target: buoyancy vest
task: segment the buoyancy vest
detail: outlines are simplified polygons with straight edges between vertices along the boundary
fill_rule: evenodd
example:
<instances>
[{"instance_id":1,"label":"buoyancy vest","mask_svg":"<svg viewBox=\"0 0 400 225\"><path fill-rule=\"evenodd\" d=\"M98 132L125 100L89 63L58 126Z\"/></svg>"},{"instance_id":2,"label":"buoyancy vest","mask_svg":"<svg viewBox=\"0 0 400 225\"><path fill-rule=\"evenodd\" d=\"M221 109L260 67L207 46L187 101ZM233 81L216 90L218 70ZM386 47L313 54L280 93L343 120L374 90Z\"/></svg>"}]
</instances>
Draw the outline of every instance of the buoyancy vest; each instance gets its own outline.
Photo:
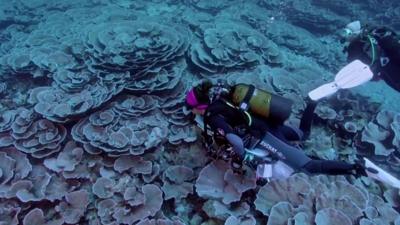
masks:
<instances>
[{"instance_id":1,"label":"buoyancy vest","mask_svg":"<svg viewBox=\"0 0 400 225\"><path fill-rule=\"evenodd\" d=\"M370 30L370 35L374 37L377 41L379 45L383 50L388 58L396 64L400 64L400 37L394 31L387 28L378 28Z\"/></svg>"},{"instance_id":2,"label":"buoyancy vest","mask_svg":"<svg viewBox=\"0 0 400 225\"><path fill-rule=\"evenodd\" d=\"M219 100L223 102L230 107L239 109L243 113L239 116L247 121L247 126L250 127L252 123L252 118L251 114L257 115L268 120L269 122L278 124L282 123L290 116L292 108L293 102L288 99L254 87L253 85L243 84L239 84L229 87L219 82L210 92L210 103ZM216 112L212 107L208 107L206 111L204 119L204 125L203 136L205 136L206 140L210 140L207 131L209 122L208 117Z\"/></svg>"},{"instance_id":3,"label":"buoyancy vest","mask_svg":"<svg viewBox=\"0 0 400 225\"><path fill-rule=\"evenodd\" d=\"M383 79L390 87L400 92L400 37L391 29L384 27L367 29L358 39L349 45L349 59L359 56L359 59L365 63L370 64L370 67L374 73L375 78ZM357 45L362 46L362 51L357 52L357 48L360 49Z\"/></svg>"},{"instance_id":4,"label":"buoyancy vest","mask_svg":"<svg viewBox=\"0 0 400 225\"><path fill-rule=\"evenodd\" d=\"M365 28L361 35L357 38L351 42L347 48L348 56L348 60L351 61L355 59L359 59L370 66L376 74L383 69L391 60L393 64L400 64L400 39L396 33L388 28L383 27L381 28Z\"/></svg>"}]
</instances>

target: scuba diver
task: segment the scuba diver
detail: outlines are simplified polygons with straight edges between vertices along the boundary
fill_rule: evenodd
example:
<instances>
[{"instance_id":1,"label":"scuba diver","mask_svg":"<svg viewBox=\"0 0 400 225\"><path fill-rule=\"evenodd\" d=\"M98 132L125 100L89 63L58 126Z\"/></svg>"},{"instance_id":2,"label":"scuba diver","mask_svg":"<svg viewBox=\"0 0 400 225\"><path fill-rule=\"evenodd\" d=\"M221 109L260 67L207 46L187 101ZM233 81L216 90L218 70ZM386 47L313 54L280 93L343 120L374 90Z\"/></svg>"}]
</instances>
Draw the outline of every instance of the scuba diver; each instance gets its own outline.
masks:
<instances>
[{"instance_id":1,"label":"scuba diver","mask_svg":"<svg viewBox=\"0 0 400 225\"><path fill-rule=\"evenodd\" d=\"M378 27L366 26L362 27L360 21L355 21L348 24L341 34L341 42L343 43L348 42L348 45L344 48L343 52L347 53L347 57L348 61L359 60L370 67L373 73L372 81L376 81L382 79L388 85L396 91L400 92L400 37L392 30L385 27Z\"/></svg>"},{"instance_id":2,"label":"scuba diver","mask_svg":"<svg viewBox=\"0 0 400 225\"><path fill-rule=\"evenodd\" d=\"M353 164L340 161L330 160L313 159L306 155L304 151L290 143L294 141L302 141L308 136L316 103L315 101L309 100L300 123L300 129L284 125L284 121L290 116L292 101L256 88L252 85L238 84L232 87L218 84L214 85L211 81L207 80L201 83L190 90L186 97L186 107L192 111L192 113L203 116L204 125L203 134L207 145L211 138L208 134L208 128L209 126L216 139L224 139L229 143L236 155L236 159L232 159L232 165L238 164L240 167L242 161L246 161L247 154L244 146L253 145L261 142L266 149L296 171L312 174L345 175L367 176L366 170L362 162L357 162ZM245 135L250 133L250 138Z\"/></svg>"},{"instance_id":3,"label":"scuba diver","mask_svg":"<svg viewBox=\"0 0 400 225\"><path fill-rule=\"evenodd\" d=\"M212 140L216 143L218 139L226 140L237 157L230 162L237 163L240 167L242 162L247 160L249 153L255 156L260 156L257 151L250 151L246 148L260 149L265 154L270 155L274 160L257 165L257 176L261 167L261 177L269 179L272 173L276 173L275 179L281 179L289 176L295 172L304 172L310 174L345 175L366 176L380 181L396 188L400 188L400 180L393 176L364 157L353 164L341 161L317 159L313 159L306 155L302 149L292 144L293 141L301 141L308 137L311 126L314 110L317 104L316 99L320 99L337 91L337 87L333 88L319 87L308 94L307 104L300 122L300 129L284 125L284 121L290 116L292 103L290 100L281 97L256 88L252 85L240 84L229 86L219 81L216 85L209 80L205 80L187 93L185 101L187 109L190 109L193 114L203 117L203 134L207 148ZM356 61L350 68L346 67L339 71L337 77L347 77L346 74L354 71L355 67L365 75L363 64ZM338 81L335 86L341 85L345 88L360 83L361 79L353 83L349 81L343 83ZM213 137L209 137L208 126L212 131ZM269 164L269 171L265 170ZM272 169L275 164L277 169Z\"/></svg>"}]
</instances>

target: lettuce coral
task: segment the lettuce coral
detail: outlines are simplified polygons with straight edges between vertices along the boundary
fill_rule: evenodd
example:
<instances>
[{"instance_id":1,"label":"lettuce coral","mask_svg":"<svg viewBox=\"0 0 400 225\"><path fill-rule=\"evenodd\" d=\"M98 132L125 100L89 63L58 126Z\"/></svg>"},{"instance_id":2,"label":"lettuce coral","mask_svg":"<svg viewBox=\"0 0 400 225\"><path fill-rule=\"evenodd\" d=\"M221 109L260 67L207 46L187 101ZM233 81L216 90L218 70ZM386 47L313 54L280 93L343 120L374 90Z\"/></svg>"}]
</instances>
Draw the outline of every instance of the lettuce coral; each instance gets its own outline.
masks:
<instances>
[{"instance_id":1,"label":"lettuce coral","mask_svg":"<svg viewBox=\"0 0 400 225\"><path fill-rule=\"evenodd\" d=\"M193 42L190 48L190 58L192 63L199 68L209 73L215 73L230 69L242 69L264 63L267 59L269 53L268 48L270 45L269 40L265 38L262 34L243 23L235 21L224 20L220 20L212 24L204 25L201 42Z\"/></svg>"},{"instance_id":2,"label":"lettuce coral","mask_svg":"<svg viewBox=\"0 0 400 225\"><path fill-rule=\"evenodd\" d=\"M386 222L394 221L399 214L382 199L360 187L351 184L342 177L332 177L318 176L308 177L302 174L297 174L285 180L277 181L272 181L261 188L258 193L255 201L256 209L277 221L282 221L279 224L292 220L310 223L313 221L318 224L337 224L337 220L347 224L353 224L362 219L368 219L375 218L377 221L386 218ZM272 220L267 224L275 224Z\"/></svg>"},{"instance_id":3,"label":"lettuce coral","mask_svg":"<svg viewBox=\"0 0 400 225\"><path fill-rule=\"evenodd\" d=\"M115 218L116 222L126 224L131 224L145 219L150 216L154 216L160 209L163 203L162 192L156 185L151 184L147 184L142 187L140 191L143 195L143 199L141 202L137 203L135 207L117 206L113 215L113 218Z\"/></svg>"},{"instance_id":4,"label":"lettuce coral","mask_svg":"<svg viewBox=\"0 0 400 225\"><path fill-rule=\"evenodd\" d=\"M376 155L385 156L384 161L392 168L398 172L399 160L399 156L398 156L400 144L400 114L394 111L382 110L364 127L361 133L361 141L365 143L358 143L358 147L363 151L372 152Z\"/></svg>"},{"instance_id":5,"label":"lettuce coral","mask_svg":"<svg viewBox=\"0 0 400 225\"><path fill-rule=\"evenodd\" d=\"M117 155L129 153L133 155L141 155L147 150L156 147L165 140L168 134L168 125L167 120L161 112L155 108L158 103L157 98L145 95L140 97L132 96L128 96L120 99L114 102L106 109L97 112L79 121L73 128L72 133L75 140L85 144L89 144L95 148L99 148L111 155Z\"/></svg>"},{"instance_id":6,"label":"lettuce coral","mask_svg":"<svg viewBox=\"0 0 400 225\"><path fill-rule=\"evenodd\" d=\"M23 220L23 224L26 225L60 225L64 224L64 220L60 219L48 218L50 216L45 215L42 209L38 208L34 208L26 214Z\"/></svg>"},{"instance_id":7,"label":"lettuce coral","mask_svg":"<svg viewBox=\"0 0 400 225\"><path fill-rule=\"evenodd\" d=\"M330 79L346 59L333 32L348 22L347 15L367 17L398 27L398 6L392 1L384 0L374 9L375 0L353 2L351 7L345 7L342 1L259 1L153 0L146 1L108 0L52 0L2 1L0 15L0 224L48 225L75 224L103 225L126 224L154 225L259 224L399 224L399 192L365 178L358 179L337 177L295 175L286 180L268 182L264 187L257 186L254 173L238 174L231 170L229 163L211 160L201 143L200 135L183 106L186 93L200 77L226 79L230 85L240 81L296 101L289 124L296 124L305 105L303 100L311 90ZM372 156L393 171L399 171L400 119L397 112L381 110L379 105L343 90L324 102L317 120L307 148L322 157L355 159L355 146L360 153ZM383 8L388 9L383 13L377 12Z\"/></svg>"},{"instance_id":8,"label":"lettuce coral","mask_svg":"<svg viewBox=\"0 0 400 225\"><path fill-rule=\"evenodd\" d=\"M240 200L243 193L246 191L256 187L256 181L254 173L247 173L246 176L241 176L237 174L234 174L230 167L226 162L220 161L216 161L211 163L202 169L196 182L196 191L199 195L199 196L216 199L220 199L225 204L236 202Z\"/></svg>"},{"instance_id":9,"label":"lettuce coral","mask_svg":"<svg viewBox=\"0 0 400 225\"><path fill-rule=\"evenodd\" d=\"M81 190L77 191L68 193L65 197L65 201L61 202L55 209L57 211L61 214L65 222L65 223L72 224L78 223L80 219L85 215L86 209L89 204L89 193L85 190Z\"/></svg>"},{"instance_id":10,"label":"lettuce coral","mask_svg":"<svg viewBox=\"0 0 400 225\"><path fill-rule=\"evenodd\" d=\"M163 179L164 183L161 188L164 193L164 200L174 199L179 202L180 198L184 198L193 193L193 183L190 181L194 179L194 173L192 169L184 166L170 166L164 173Z\"/></svg>"}]
</instances>

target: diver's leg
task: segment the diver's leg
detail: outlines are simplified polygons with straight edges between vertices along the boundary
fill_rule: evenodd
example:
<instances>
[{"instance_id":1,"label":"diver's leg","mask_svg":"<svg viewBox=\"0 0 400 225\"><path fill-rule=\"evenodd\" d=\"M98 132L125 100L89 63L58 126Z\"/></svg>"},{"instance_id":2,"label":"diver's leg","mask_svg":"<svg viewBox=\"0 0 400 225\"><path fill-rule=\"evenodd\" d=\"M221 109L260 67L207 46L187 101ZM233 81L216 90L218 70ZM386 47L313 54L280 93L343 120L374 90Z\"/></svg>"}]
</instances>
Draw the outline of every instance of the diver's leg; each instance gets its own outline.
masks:
<instances>
[{"instance_id":1,"label":"diver's leg","mask_svg":"<svg viewBox=\"0 0 400 225\"><path fill-rule=\"evenodd\" d=\"M300 123L300 129L303 133L303 140L307 139L310 133L312 123L314 115L314 111L317 105L317 102L310 100L312 99L308 99L306 100L307 104L302 116Z\"/></svg>"},{"instance_id":2,"label":"diver's leg","mask_svg":"<svg viewBox=\"0 0 400 225\"><path fill-rule=\"evenodd\" d=\"M306 155L304 151L285 142L279 138L273 135L272 133L268 132L265 136L263 140L260 144L263 148L267 150L272 156L282 161L288 165L296 171L302 168L312 159Z\"/></svg>"},{"instance_id":3,"label":"diver's leg","mask_svg":"<svg viewBox=\"0 0 400 225\"><path fill-rule=\"evenodd\" d=\"M353 174L355 171L355 165L340 161L328 160L312 160L306 164L303 168L304 171L307 172L311 174L318 174L337 175L346 175Z\"/></svg>"},{"instance_id":4,"label":"diver's leg","mask_svg":"<svg viewBox=\"0 0 400 225\"><path fill-rule=\"evenodd\" d=\"M285 139L285 140L290 141L300 141L304 139L304 135L303 131L298 128L295 127L290 125L284 125L280 127L279 128L279 129Z\"/></svg>"}]
</instances>

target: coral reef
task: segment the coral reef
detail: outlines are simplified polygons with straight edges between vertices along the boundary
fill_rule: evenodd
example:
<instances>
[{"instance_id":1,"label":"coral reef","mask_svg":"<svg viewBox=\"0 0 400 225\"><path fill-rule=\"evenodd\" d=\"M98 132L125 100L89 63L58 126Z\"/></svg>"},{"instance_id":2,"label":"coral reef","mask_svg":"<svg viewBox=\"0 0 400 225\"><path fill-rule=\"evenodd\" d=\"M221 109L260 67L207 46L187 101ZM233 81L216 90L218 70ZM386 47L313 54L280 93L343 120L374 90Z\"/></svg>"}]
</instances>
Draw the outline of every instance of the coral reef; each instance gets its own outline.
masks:
<instances>
[{"instance_id":1,"label":"coral reef","mask_svg":"<svg viewBox=\"0 0 400 225\"><path fill-rule=\"evenodd\" d=\"M219 224L233 225L278 224L400 224L400 192L365 178L295 175L285 180L272 181L263 186L257 185L254 171L248 168L245 174L235 173L228 162L212 160L207 154L198 129L193 125L188 111L183 109L185 94L200 78L223 79L230 83L247 83L294 101L293 112L287 123L297 125L304 109L308 92L331 79L346 61L336 32L353 19L361 19L363 23L383 24L400 29L399 5L396 1L376 0L346 2L321 0L293 1L260 0L254 1L230 0L213 1L203 0L136 0L73 0L67 1L19 0L1 2L0 14L0 224L48 225L81 224L196 225ZM400 113L385 101L378 103L358 90L352 89L323 100L317 108L315 121L310 138L303 144L307 153L320 158L355 161L356 154L369 157L395 174L400 173ZM387 98L386 92L379 92L381 99Z\"/></svg>"},{"instance_id":2,"label":"coral reef","mask_svg":"<svg viewBox=\"0 0 400 225\"><path fill-rule=\"evenodd\" d=\"M112 102L110 107L94 113L88 117L81 120L73 127L72 134L75 140L85 144L89 144L92 147L101 149L111 155L129 154L140 155L146 151L156 147L162 143L167 141L168 129L168 121L163 113L157 108L159 105L158 99L147 94L140 97L132 96L125 97L118 101Z\"/></svg>"},{"instance_id":3,"label":"coral reef","mask_svg":"<svg viewBox=\"0 0 400 225\"><path fill-rule=\"evenodd\" d=\"M335 224L339 221L345 224L356 224L360 219L375 221L383 220L388 223L394 222L400 214L381 198L377 196L351 184L342 177L337 177L331 179L323 176L307 177L301 174L297 174L285 180L277 181L272 181L261 188L258 193L255 202L256 208L265 215L269 216L270 221L275 221L267 224L281 224L289 221L302 222L310 225L314 221L318 224ZM329 179L331 181L326 183Z\"/></svg>"},{"instance_id":4,"label":"coral reef","mask_svg":"<svg viewBox=\"0 0 400 225\"><path fill-rule=\"evenodd\" d=\"M226 204L239 201L243 193L248 190L255 188L256 184L255 185L256 179L254 173L246 173L246 176L240 176L234 173L228 164L222 161L215 161L210 164L203 169L200 173L198 178L196 181L196 190L199 195L203 197L222 200L223 203Z\"/></svg>"},{"instance_id":5,"label":"coral reef","mask_svg":"<svg viewBox=\"0 0 400 225\"><path fill-rule=\"evenodd\" d=\"M360 142L357 142L357 146L363 154L367 155L382 156L378 158L382 161L392 169L396 171L400 171L399 167L400 163L400 151L399 153L400 145L400 113L386 110L382 110L365 126L360 135Z\"/></svg>"},{"instance_id":6,"label":"coral reef","mask_svg":"<svg viewBox=\"0 0 400 225\"><path fill-rule=\"evenodd\" d=\"M280 53L279 52L276 45L260 33L242 22L226 20L218 20L211 24L203 24L202 27L201 41L191 44L190 51L190 58L192 63L197 67L207 72L212 73L220 72L232 69L242 69L269 62L276 63L276 59Z\"/></svg>"}]
</instances>

